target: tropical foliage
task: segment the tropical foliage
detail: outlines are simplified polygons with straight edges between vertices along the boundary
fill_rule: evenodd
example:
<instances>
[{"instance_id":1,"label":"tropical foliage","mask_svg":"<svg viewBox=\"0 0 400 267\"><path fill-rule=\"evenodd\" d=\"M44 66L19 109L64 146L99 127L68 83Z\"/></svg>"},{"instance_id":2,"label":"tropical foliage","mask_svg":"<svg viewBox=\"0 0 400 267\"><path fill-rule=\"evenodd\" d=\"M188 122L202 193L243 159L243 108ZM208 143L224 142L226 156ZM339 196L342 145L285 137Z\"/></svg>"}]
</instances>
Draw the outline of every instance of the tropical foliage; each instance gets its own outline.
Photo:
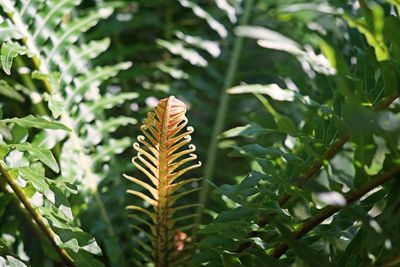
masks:
<instances>
[{"instance_id":1,"label":"tropical foliage","mask_svg":"<svg viewBox=\"0 0 400 267\"><path fill-rule=\"evenodd\" d=\"M160 1L0 0L0 11L0 266L396 266L400 264L400 173L400 2L396 0L320 1L191 0Z\"/></svg>"}]
</instances>

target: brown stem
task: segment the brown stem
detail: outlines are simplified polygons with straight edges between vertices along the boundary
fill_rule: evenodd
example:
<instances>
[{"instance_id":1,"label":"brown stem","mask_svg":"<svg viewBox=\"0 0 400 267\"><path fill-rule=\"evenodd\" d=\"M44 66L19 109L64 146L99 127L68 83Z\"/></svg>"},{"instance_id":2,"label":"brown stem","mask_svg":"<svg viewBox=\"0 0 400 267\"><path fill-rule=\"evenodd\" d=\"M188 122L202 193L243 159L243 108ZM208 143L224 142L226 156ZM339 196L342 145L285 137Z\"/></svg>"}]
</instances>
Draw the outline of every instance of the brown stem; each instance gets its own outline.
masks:
<instances>
[{"instance_id":1,"label":"brown stem","mask_svg":"<svg viewBox=\"0 0 400 267\"><path fill-rule=\"evenodd\" d=\"M400 172L400 165L396 165L388 171L380 175L376 176L368 182L357 189L353 191L346 194L345 197L347 204L351 204L375 188L393 178ZM334 206L327 206L292 233L294 238L299 239L302 237L326 219L342 209L344 207ZM281 242L272 250L271 255L276 258L278 258L282 255L288 250L288 246L286 242Z\"/></svg>"},{"instance_id":2,"label":"brown stem","mask_svg":"<svg viewBox=\"0 0 400 267\"><path fill-rule=\"evenodd\" d=\"M397 254L384 261L381 266L384 267L392 267L399 266L400 264L400 251L398 251Z\"/></svg>"},{"instance_id":3,"label":"brown stem","mask_svg":"<svg viewBox=\"0 0 400 267\"><path fill-rule=\"evenodd\" d=\"M296 186L300 187L303 186L305 182L309 180L320 171L325 161L328 160L332 159L341 149L347 142L349 138L347 134L343 134L334 144L330 149L325 152L322 158L322 159L317 160L308 170L303 176ZM278 202L281 207L282 207L290 200L292 196L288 193L284 193L280 198Z\"/></svg>"},{"instance_id":4,"label":"brown stem","mask_svg":"<svg viewBox=\"0 0 400 267\"><path fill-rule=\"evenodd\" d=\"M323 165L325 161L333 158L349 140L349 136L345 133L334 143L335 144L331 147L324 153L322 158L318 160L308 169L299 182L297 186L301 187L302 186L319 172ZM399 92L395 91L384 100L377 105L372 109L375 111L381 111L387 107L395 100L399 97ZM282 207L290 200L292 196L285 192L279 200L279 205Z\"/></svg>"},{"instance_id":5,"label":"brown stem","mask_svg":"<svg viewBox=\"0 0 400 267\"><path fill-rule=\"evenodd\" d=\"M55 234L44 222L42 217L38 211L31 206L28 198L15 181L15 180L8 171L5 170L0 162L0 172L5 179L8 185L10 186L17 197L22 204L43 233L49 241L52 246L59 255L62 260L66 266L72 267L76 267L72 259L64 249L60 248L57 244L55 240Z\"/></svg>"},{"instance_id":6,"label":"brown stem","mask_svg":"<svg viewBox=\"0 0 400 267\"><path fill-rule=\"evenodd\" d=\"M341 149L345 145L349 139L348 135L345 132L334 144L334 145L327 150L323 155L321 159L317 160L305 173L297 184L300 188L302 186L319 172L323 165L325 161L333 158ZM399 91L394 91L385 99L378 104L372 109L375 111L380 111L386 108L394 101L399 97ZM280 206L283 207L293 196L285 192L278 200ZM246 242L239 245L239 247L234 251L238 252L242 252L253 244L250 242ZM269 216L268 214L259 220L258 225L261 227L263 227L268 223L270 214ZM248 236L251 237L258 236L258 232L252 231L254 232L250 232Z\"/></svg>"}]
</instances>

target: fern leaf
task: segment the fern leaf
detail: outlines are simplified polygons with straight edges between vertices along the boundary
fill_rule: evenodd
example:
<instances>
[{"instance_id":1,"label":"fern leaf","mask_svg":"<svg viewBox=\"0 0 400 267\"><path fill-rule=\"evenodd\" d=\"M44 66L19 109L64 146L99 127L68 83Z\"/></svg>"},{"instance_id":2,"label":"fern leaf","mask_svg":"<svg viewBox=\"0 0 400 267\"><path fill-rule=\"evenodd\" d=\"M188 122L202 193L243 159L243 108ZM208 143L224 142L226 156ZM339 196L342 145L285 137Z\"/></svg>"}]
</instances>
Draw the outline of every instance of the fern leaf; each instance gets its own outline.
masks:
<instances>
[{"instance_id":1,"label":"fern leaf","mask_svg":"<svg viewBox=\"0 0 400 267\"><path fill-rule=\"evenodd\" d=\"M169 266L176 261L177 256L181 257L180 253L177 253L176 235L180 233L177 229L186 229L185 225L175 226L175 222L187 221L195 216L195 213L174 218L173 214L181 208L172 207L178 199L197 190L195 189L179 190L185 185L199 180L195 178L180 180L181 176L192 169L202 166L200 162L194 164L193 162L198 157L192 152L196 151L194 145L189 145L189 149L184 149L191 141L192 126L184 130L188 121L185 115L186 111L185 104L174 97L174 95L160 101L154 112L149 112L141 128L144 136L138 136L138 142L132 146L137 151L137 155L131 162L148 178L146 182L128 175L124 176L149 193L148 194L135 190L127 190L128 193L143 200L153 207L154 211L150 211L135 205L128 206L128 209L136 210L147 215L156 226L149 229L155 229L153 240L153 259L155 266ZM195 203L186 207L195 207ZM180 243L179 247L185 246ZM143 218L138 220L144 222Z\"/></svg>"}]
</instances>

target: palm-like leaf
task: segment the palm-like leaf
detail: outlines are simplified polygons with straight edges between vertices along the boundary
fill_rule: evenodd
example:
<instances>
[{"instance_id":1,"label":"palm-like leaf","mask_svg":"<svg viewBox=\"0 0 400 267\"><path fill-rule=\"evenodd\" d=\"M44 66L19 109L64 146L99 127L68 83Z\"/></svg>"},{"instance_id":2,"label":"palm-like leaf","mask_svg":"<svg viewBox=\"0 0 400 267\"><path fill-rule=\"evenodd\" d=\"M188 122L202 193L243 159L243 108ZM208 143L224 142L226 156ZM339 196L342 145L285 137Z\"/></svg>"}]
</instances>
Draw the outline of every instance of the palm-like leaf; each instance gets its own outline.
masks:
<instances>
[{"instance_id":1,"label":"palm-like leaf","mask_svg":"<svg viewBox=\"0 0 400 267\"><path fill-rule=\"evenodd\" d=\"M199 167L201 163L194 164L190 163L198 157L192 153L196 150L194 145L189 145L189 149L183 149L192 140L190 135L194 130L191 126L184 130L188 120L185 115L186 109L185 104L174 97L171 96L160 101L154 112L149 112L141 128L144 135L137 138L139 142L132 145L137 152L137 156L132 160L134 165L143 173L145 174L150 181L145 182L136 178L125 175L125 177L147 190L150 194L145 194L139 191L133 190L128 190L129 193L143 199L154 208L154 211L149 211L141 207L134 205L128 206L128 209L140 211L146 214L151 218L152 224L145 223L150 229L154 237L152 239L154 255L154 262L156 266L167 266L176 261L176 251L174 252L177 243L173 241L181 234L182 228L177 228L174 223L180 218L175 218L174 213L177 211L187 207L193 207L193 205L188 205L177 207L172 207L179 198L196 190L196 189L182 191L177 190L186 184L199 180L195 178L183 180L179 179L182 175L192 169ZM139 144L143 144L143 149Z\"/></svg>"}]
</instances>

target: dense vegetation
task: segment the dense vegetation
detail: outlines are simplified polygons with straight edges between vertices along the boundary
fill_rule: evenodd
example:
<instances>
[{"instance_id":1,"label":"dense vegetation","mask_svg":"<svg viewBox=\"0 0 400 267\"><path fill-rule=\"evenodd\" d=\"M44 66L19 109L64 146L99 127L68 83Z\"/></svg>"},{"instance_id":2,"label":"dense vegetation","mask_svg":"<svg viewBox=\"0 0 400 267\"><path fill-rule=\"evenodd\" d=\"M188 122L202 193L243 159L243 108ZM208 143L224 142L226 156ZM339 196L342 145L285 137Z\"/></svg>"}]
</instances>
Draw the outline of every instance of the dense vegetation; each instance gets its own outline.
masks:
<instances>
[{"instance_id":1,"label":"dense vegetation","mask_svg":"<svg viewBox=\"0 0 400 267\"><path fill-rule=\"evenodd\" d=\"M321 0L306 1L300 0L182 0L92 1L70 0L0 0L0 266L340 266L400 266L400 260L400 60L400 0L357 1Z\"/></svg>"}]
</instances>

